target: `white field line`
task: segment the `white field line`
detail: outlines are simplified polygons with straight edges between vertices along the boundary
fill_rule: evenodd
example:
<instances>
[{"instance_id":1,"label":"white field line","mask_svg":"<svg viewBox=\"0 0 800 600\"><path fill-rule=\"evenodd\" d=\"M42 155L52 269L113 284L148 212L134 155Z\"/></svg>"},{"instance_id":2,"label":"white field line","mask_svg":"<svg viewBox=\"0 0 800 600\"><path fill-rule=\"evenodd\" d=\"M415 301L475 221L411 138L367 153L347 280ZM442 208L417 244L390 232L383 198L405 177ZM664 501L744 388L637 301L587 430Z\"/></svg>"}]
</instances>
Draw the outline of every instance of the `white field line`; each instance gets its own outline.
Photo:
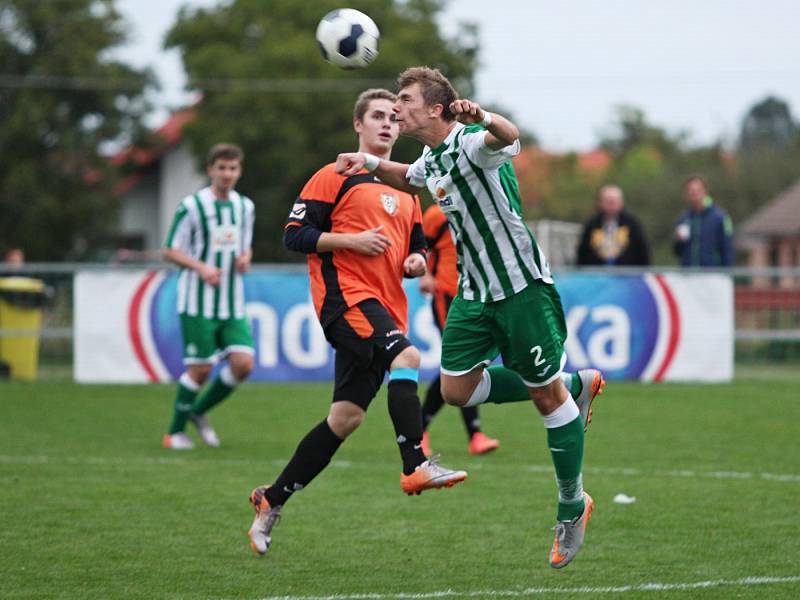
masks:
<instances>
[{"instance_id":1,"label":"white field line","mask_svg":"<svg viewBox=\"0 0 800 600\"><path fill-rule=\"evenodd\" d=\"M288 457L277 459L212 459L204 457L193 456L191 452L181 456L143 457L66 456L36 455L0 455L0 464L32 465L45 464L64 464L108 466L147 466L151 465L180 466L199 465L203 464L239 466L272 464L282 466L288 462ZM765 472L709 471L695 470L649 470L634 468L588 466L585 470L585 474L637 477L701 478L788 482L793 483L800 482L800 474L780 474ZM552 465L538 465L476 464L469 467L471 471L488 470L511 471L537 473L550 475L554 472ZM396 466L394 462L378 461L363 462L344 460L333 460L330 464L332 468L381 470Z\"/></svg>"},{"instance_id":2,"label":"white field line","mask_svg":"<svg viewBox=\"0 0 800 600\"><path fill-rule=\"evenodd\" d=\"M523 597L547 594L617 594L631 592L647 592L680 591L724 587L748 587L762 585L800 583L800 576L772 577L763 577L747 577L731 580L722 579L683 583L647 583L612 586L580 587L534 587L516 590L489 590L463 591L449 590L415 593L378 593L338 594L323 596L296 596L292 595L263 597L258 600L422 600L432 598L458 598Z\"/></svg>"}]
</instances>

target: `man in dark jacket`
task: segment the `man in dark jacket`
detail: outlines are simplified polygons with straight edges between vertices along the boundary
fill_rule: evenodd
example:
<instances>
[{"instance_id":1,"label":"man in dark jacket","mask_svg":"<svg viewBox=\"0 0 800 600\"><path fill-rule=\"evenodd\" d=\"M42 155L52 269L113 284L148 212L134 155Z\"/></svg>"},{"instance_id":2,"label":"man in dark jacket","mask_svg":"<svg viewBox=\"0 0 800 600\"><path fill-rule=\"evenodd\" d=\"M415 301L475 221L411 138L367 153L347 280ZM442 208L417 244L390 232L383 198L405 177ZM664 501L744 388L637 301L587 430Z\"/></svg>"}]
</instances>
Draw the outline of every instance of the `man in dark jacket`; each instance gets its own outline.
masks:
<instances>
[{"instance_id":1,"label":"man in dark jacket","mask_svg":"<svg viewBox=\"0 0 800 600\"><path fill-rule=\"evenodd\" d=\"M624 209L624 197L621 188L615 185L605 185L597 191L597 204L598 212L585 224L578 250L577 265L612 265L645 266L650 264L649 247L639 220Z\"/></svg>"},{"instance_id":2,"label":"man in dark jacket","mask_svg":"<svg viewBox=\"0 0 800 600\"><path fill-rule=\"evenodd\" d=\"M726 211L714 203L708 192L707 185L701 177L693 176L684 183L684 195L689 208L681 215L675 230L673 246L674 252L679 258L682 266L725 267L733 265L734 259L732 239L733 231L732 221Z\"/></svg>"}]
</instances>

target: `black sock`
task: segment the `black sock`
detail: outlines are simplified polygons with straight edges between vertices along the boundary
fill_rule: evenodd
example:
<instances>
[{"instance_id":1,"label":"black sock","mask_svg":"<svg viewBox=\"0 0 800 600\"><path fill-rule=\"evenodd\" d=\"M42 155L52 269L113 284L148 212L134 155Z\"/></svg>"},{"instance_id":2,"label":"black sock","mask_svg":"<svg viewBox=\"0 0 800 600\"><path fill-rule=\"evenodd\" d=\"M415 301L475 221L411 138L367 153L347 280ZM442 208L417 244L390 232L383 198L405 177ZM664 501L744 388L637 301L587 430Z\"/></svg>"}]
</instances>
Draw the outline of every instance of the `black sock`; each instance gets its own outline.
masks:
<instances>
[{"instance_id":1,"label":"black sock","mask_svg":"<svg viewBox=\"0 0 800 600\"><path fill-rule=\"evenodd\" d=\"M427 430L429 425L433 418L439 411L442 407L444 403L441 391L441 380L439 375L435 380L431 382L426 393L425 401L422 407L423 430Z\"/></svg>"},{"instance_id":2,"label":"black sock","mask_svg":"<svg viewBox=\"0 0 800 600\"><path fill-rule=\"evenodd\" d=\"M417 382L406 379L397 379L388 383L388 406L391 419L393 423L403 464L403 473L407 475L413 473L416 467L422 464L426 459L421 447L421 440L423 431L420 405L417 393Z\"/></svg>"},{"instance_id":3,"label":"black sock","mask_svg":"<svg viewBox=\"0 0 800 600\"><path fill-rule=\"evenodd\" d=\"M480 431L480 423L478 413L478 409L475 405L471 407L462 407L460 410L469 439L471 439L474 434Z\"/></svg>"},{"instance_id":4,"label":"black sock","mask_svg":"<svg viewBox=\"0 0 800 600\"><path fill-rule=\"evenodd\" d=\"M343 441L333 432L325 419L310 431L300 442L292 458L274 483L264 494L271 506L283 505L294 492L304 488L328 465L331 459Z\"/></svg>"}]
</instances>

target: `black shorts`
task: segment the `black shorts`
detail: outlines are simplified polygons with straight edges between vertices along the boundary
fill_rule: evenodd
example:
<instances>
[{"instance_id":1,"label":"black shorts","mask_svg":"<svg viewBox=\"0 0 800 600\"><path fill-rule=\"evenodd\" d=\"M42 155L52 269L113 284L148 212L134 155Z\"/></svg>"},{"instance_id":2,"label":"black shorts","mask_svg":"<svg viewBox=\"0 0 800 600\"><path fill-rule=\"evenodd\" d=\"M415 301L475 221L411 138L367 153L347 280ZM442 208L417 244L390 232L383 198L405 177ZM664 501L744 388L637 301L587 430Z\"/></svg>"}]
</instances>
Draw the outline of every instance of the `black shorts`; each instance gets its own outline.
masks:
<instances>
[{"instance_id":1,"label":"black shorts","mask_svg":"<svg viewBox=\"0 0 800 600\"><path fill-rule=\"evenodd\" d=\"M366 410L382 384L386 372L395 358L412 344L398 327L389 313L380 302L374 299L368 299L350 308L342 315L333 321L325 330L326 338L335 349L335 380L333 402L345 400L350 401Z\"/></svg>"}]
</instances>

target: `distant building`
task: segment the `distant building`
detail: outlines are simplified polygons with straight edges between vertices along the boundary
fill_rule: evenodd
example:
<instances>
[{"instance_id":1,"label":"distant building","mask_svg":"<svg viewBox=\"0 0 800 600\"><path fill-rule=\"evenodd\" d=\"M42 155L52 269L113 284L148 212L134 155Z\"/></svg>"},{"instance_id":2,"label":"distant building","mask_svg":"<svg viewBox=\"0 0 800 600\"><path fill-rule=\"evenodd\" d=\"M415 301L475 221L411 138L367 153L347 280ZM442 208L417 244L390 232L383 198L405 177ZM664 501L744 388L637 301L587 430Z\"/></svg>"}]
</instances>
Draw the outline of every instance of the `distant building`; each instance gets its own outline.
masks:
<instances>
[{"instance_id":1,"label":"distant building","mask_svg":"<svg viewBox=\"0 0 800 600\"><path fill-rule=\"evenodd\" d=\"M757 211L737 228L736 246L748 254L748 265L752 267L793 267L800 266L800 179L794 185L777 196ZM783 277L780 282L780 287L792 287L797 284L791 277Z\"/></svg>"},{"instance_id":2,"label":"distant building","mask_svg":"<svg viewBox=\"0 0 800 600\"><path fill-rule=\"evenodd\" d=\"M166 236L178 203L185 196L206 185L206 175L198 170L188 144L183 137L183 127L194 118L194 110L189 109L172 114L164 125L155 132L164 142L156 149L126 148L115 155L111 160L117 166L128 165L134 171L120 183L118 190L120 207L118 230L118 247L117 258L121 260L155 259Z\"/></svg>"}]
</instances>

